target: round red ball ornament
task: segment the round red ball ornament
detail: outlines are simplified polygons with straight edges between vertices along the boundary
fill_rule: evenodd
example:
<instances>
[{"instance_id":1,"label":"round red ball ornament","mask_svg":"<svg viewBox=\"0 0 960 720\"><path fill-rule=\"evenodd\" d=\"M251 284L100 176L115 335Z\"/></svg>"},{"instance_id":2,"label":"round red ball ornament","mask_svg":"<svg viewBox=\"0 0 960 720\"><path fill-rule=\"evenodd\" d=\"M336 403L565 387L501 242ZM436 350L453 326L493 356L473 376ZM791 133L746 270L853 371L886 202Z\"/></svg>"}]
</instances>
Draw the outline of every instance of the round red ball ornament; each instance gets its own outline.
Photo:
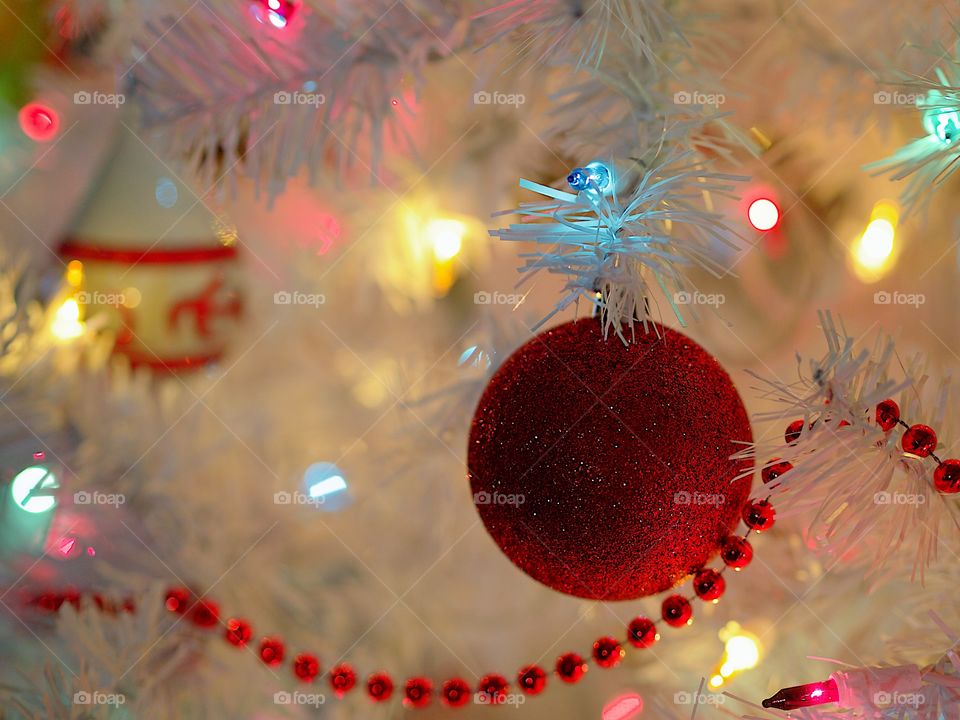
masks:
<instances>
[{"instance_id":1,"label":"round red ball ornament","mask_svg":"<svg viewBox=\"0 0 960 720\"><path fill-rule=\"evenodd\" d=\"M730 457L753 439L748 416L730 377L713 357L694 341L671 329L650 322L646 333L639 325L627 346L612 333L605 339L598 319L584 319L555 327L533 338L507 359L488 384L474 416L468 450L468 471L475 503L486 528L502 551L525 573L556 590L589 599L624 600L651 595L673 587L712 558L737 522L750 488L750 477L732 480L752 466Z\"/></svg>"}]
</instances>

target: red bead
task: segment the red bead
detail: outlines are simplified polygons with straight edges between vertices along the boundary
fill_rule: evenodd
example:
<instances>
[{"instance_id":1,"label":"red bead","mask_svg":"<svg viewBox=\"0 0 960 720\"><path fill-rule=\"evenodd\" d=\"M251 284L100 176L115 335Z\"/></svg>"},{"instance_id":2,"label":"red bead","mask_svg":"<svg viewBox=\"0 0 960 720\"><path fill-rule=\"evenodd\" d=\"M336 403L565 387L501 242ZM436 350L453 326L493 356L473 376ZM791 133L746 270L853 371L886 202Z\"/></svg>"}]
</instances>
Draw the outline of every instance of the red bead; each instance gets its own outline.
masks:
<instances>
[{"instance_id":1,"label":"red bead","mask_svg":"<svg viewBox=\"0 0 960 720\"><path fill-rule=\"evenodd\" d=\"M330 686L338 697L341 697L352 689L356 683L356 674L352 666L347 663L341 663L331 668L329 678Z\"/></svg>"},{"instance_id":2,"label":"red bead","mask_svg":"<svg viewBox=\"0 0 960 720\"><path fill-rule=\"evenodd\" d=\"M562 681L568 683L575 683L580 680L588 669L587 665L579 654L571 652L560 656L557 661L556 666L556 672Z\"/></svg>"},{"instance_id":3,"label":"red bead","mask_svg":"<svg viewBox=\"0 0 960 720\"><path fill-rule=\"evenodd\" d=\"M61 594L50 592L45 592L34 598L32 602L38 609L47 612L57 612L65 601L65 597Z\"/></svg>"},{"instance_id":4,"label":"red bead","mask_svg":"<svg viewBox=\"0 0 960 720\"><path fill-rule=\"evenodd\" d=\"M428 706L431 700L433 689L432 682L426 678L419 677L409 679L405 682L403 703L406 707L415 708L422 708Z\"/></svg>"},{"instance_id":5,"label":"red bead","mask_svg":"<svg viewBox=\"0 0 960 720\"><path fill-rule=\"evenodd\" d=\"M960 492L960 460L954 459L948 459L941 462L934 472L934 483L935 487L940 493L947 494L952 494Z\"/></svg>"},{"instance_id":6,"label":"red bead","mask_svg":"<svg viewBox=\"0 0 960 720\"><path fill-rule=\"evenodd\" d=\"M478 685L478 695L477 700L486 704L501 704L506 700L506 696L509 689L509 685L507 681L503 676L496 674L490 674L482 677Z\"/></svg>"},{"instance_id":7,"label":"red bead","mask_svg":"<svg viewBox=\"0 0 960 720\"><path fill-rule=\"evenodd\" d=\"M320 668L319 660L315 655L307 653L302 653L297 655L293 662L293 669L296 676L301 680L305 682L312 682L319 672Z\"/></svg>"},{"instance_id":8,"label":"red bead","mask_svg":"<svg viewBox=\"0 0 960 720\"><path fill-rule=\"evenodd\" d=\"M199 600L193 607L190 614L190 619L197 627L209 628L218 624L219 618L219 607L215 602L208 600Z\"/></svg>"},{"instance_id":9,"label":"red bead","mask_svg":"<svg viewBox=\"0 0 960 720\"><path fill-rule=\"evenodd\" d=\"M165 597L165 606L168 611L179 614L185 613L189 605L191 595L190 591L182 587L175 587L168 590Z\"/></svg>"},{"instance_id":10,"label":"red bead","mask_svg":"<svg viewBox=\"0 0 960 720\"><path fill-rule=\"evenodd\" d=\"M269 666L274 666L278 665L283 661L284 655L284 645L282 641L278 639L269 637L265 637L261 639L259 654L262 661Z\"/></svg>"},{"instance_id":11,"label":"red bead","mask_svg":"<svg viewBox=\"0 0 960 720\"><path fill-rule=\"evenodd\" d=\"M392 679L387 673L375 673L370 675L367 681L367 691L368 695L373 701L378 703L387 701L393 695L394 685Z\"/></svg>"},{"instance_id":12,"label":"red bead","mask_svg":"<svg viewBox=\"0 0 960 720\"><path fill-rule=\"evenodd\" d=\"M725 590L725 581L722 575L714 569L704 568L697 572L694 578L693 585L695 593L701 600L708 601L712 601L716 600L722 596Z\"/></svg>"},{"instance_id":13,"label":"red bead","mask_svg":"<svg viewBox=\"0 0 960 720\"><path fill-rule=\"evenodd\" d=\"M249 623L245 620L237 618L231 618L226 622L225 638L231 644L238 647L244 646L252 638L252 629Z\"/></svg>"},{"instance_id":14,"label":"red bead","mask_svg":"<svg viewBox=\"0 0 960 720\"><path fill-rule=\"evenodd\" d=\"M529 695L535 695L539 694L545 689L546 683L546 672L540 667L536 665L527 665L518 672L518 685L523 692Z\"/></svg>"},{"instance_id":15,"label":"red bead","mask_svg":"<svg viewBox=\"0 0 960 720\"><path fill-rule=\"evenodd\" d=\"M876 420L879 427L885 431L890 431L897 425L900 419L900 409L897 403L890 398L879 403L876 407Z\"/></svg>"},{"instance_id":16,"label":"red bead","mask_svg":"<svg viewBox=\"0 0 960 720\"><path fill-rule=\"evenodd\" d=\"M72 606L76 610L80 611L80 604L81 596L79 592L74 589L70 589L65 592L64 597L64 601Z\"/></svg>"},{"instance_id":17,"label":"red bead","mask_svg":"<svg viewBox=\"0 0 960 720\"><path fill-rule=\"evenodd\" d=\"M773 457L761 471L761 477L764 484L768 484L774 481L793 468L790 462L781 460Z\"/></svg>"},{"instance_id":18,"label":"red bead","mask_svg":"<svg viewBox=\"0 0 960 720\"><path fill-rule=\"evenodd\" d=\"M628 640L634 647L641 648L646 648L651 646L660 638L654 623L650 619L643 617L637 617L632 620L628 626Z\"/></svg>"},{"instance_id":19,"label":"red bead","mask_svg":"<svg viewBox=\"0 0 960 720\"><path fill-rule=\"evenodd\" d=\"M662 606L662 616L665 622L674 627L681 627L690 623L692 618L693 611L690 603L685 597L678 595L671 595L664 600Z\"/></svg>"},{"instance_id":20,"label":"red bead","mask_svg":"<svg viewBox=\"0 0 960 720\"><path fill-rule=\"evenodd\" d=\"M768 500L753 498L744 506L742 516L744 521L747 526L756 532L762 532L773 526L775 521L775 510Z\"/></svg>"},{"instance_id":21,"label":"red bead","mask_svg":"<svg viewBox=\"0 0 960 720\"><path fill-rule=\"evenodd\" d=\"M787 444L792 445L796 443L800 436L804 426L804 421L801 419L796 419L787 426L785 433L785 440Z\"/></svg>"},{"instance_id":22,"label":"red bead","mask_svg":"<svg viewBox=\"0 0 960 720\"><path fill-rule=\"evenodd\" d=\"M904 451L918 457L927 457L936 449L937 443L937 438L933 429L928 426L920 424L917 424L910 427L904 434L901 442Z\"/></svg>"},{"instance_id":23,"label":"red bead","mask_svg":"<svg viewBox=\"0 0 960 720\"><path fill-rule=\"evenodd\" d=\"M605 668L610 668L614 667L620 663L626 653L619 642L612 637L607 636L599 639L593 644L593 657L598 666Z\"/></svg>"},{"instance_id":24,"label":"red bead","mask_svg":"<svg viewBox=\"0 0 960 720\"><path fill-rule=\"evenodd\" d=\"M441 702L448 707L461 707L465 705L470 701L471 693L470 685L464 680L460 678L453 678L444 682L441 688L440 694Z\"/></svg>"},{"instance_id":25,"label":"red bead","mask_svg":"<svg viewBox=\"0 0 960 720\"><path fill-rule=\"evenodd\" d=\"M738 571L749 564L753 556L753 552L752 547L746 539L738 536L728 536L723 542L720 552L720 556L726 565L733 568Z\"/></svg>"}]
</instances>

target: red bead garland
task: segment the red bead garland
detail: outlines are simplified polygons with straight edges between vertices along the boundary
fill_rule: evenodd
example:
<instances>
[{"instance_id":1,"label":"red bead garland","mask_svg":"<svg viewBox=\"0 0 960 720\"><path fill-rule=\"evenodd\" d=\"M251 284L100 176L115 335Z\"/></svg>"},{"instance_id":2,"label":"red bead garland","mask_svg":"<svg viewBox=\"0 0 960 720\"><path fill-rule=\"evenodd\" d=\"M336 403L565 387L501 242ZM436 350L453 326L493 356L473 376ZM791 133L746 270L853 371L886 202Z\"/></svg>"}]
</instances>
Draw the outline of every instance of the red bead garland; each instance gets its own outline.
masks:
<instances>
[{"instance_id":1,"label":"red bead garland","mask_svg":"<svg viewBox=\"0 0 960 720\"><path fill-rule=\"evenodd\" d=\"M404 689L404 697L403 702L404 706L417 709L425 707L429 705L432 697L433 689L433 684L428 678L418 677L407 679Z\"/></svg>"},{"instance_id":2,"label":"red bead garland","mask_svg":"<svg viewBox=\"0 0 960 720\"><path fill-rule=\"evenodd\" d=\"M481 678L475 696L466 680L454 677L443 683L438 695L444 705L452 708L464 706L474 697L478 703L498 704L508 700L509 682L502 675L490 674ZM164 605L172 614L185 615L197 626L207 628L220 623L219 606L212 601L198 598L187 588L174 586L164 595ZM727 567L739 569L749 563L753 551L746 537L757 528L750 527L742 537L730 536L722 543L720 554ZM722 569L699 568L693 579L694 594L702 600L714 601L722 595L725 587ZM415 709L427 707L432 701L434 686L428 677L411 677L402 687L402 702L405 707ZM593 644L591 656L598 667L611 668L619 664L626 654L622 644L613 637L603 636ZM689 598L672 594L663 601L662 613L664 622L676 628L691 623L693 611ZM647 617L636 617L627 626L627 641L635 648L648 648L659 640L656 623ZM574 651L559 656L554 670L562 682L571 684L580 681L589 668L583 657ZM538 665L526 665L517 674L517 685L522 693L532 696L542 693L547 683L547 673ZM42 593L28 600L30 605L47 612L56 612L66 601L80 609L80 592L70 590L62 593ZM366 693L373 703L383 703L393 696L395 687L392 679L387 673L371 673L366 682ZM330 669L329 683L336 695L341 698L356 685L357 674L349 664L341 663ZM224 639L233 646L241 647L249 643L253 635L250 622L234 617L224 622ZM280 638L265 636L260 639L258 655L264 664L275 667L285 660L285 644ZM300 653L291 662L293 672L302 682L313 682L321 672L320 659L309 653ZM951 482L960 480L960 461L946 461L951 464L940 473ZM91 595L100 611L113 613L118 609L98 595ZM755 499L744 508L744 517L757 504L773 510L768 501ZM125 600L121 608L132 613L134 607L132 600Z\"/></svg>"},{"instance_id":3,"label":"red bead garland","mask_svg":"<svg viewBox=\"0 0 960 720\"><path fill-rule=\"evenodd\" d=\"M389 700L393 693L394 685L391 677L387 674L382 672L369 675L367 682L367 694L373 702L379 703Z\"/></svg>"},{"instance_id":4,"label":"red bead garland","mask_svg":"<svg viewBox=\"0 0 960 720\"><path fill-rule=\"evenodd\" d=\"M900 420L900 409L897 403L893 399L888 399L883 401L876 406L876 420L879 427L887 432L896 427Z\"/></svg>"},{"instance_id":5,"label":"red bead garland","mask_svg":"<svg viewBox=\"0 0 960 720\"><path fill-rule=\"evenodd\" d=\"M330 673L329 680L331 688L338 697L342 697L354 687L356 683L356 674L352 666L346 663L340 663L331 668Z\"/></svg>"},{"instance_id":6,"label":"red bead garland","mask_svg":"<svg viewBox=\"0 0 960 720\"><path fill-rule=\"evenodd\" d=\"M948 459L941 462L934 473L934 483L935 487L940 493L947 494L954 494L960 491L960 460L952 459Z\"/></svg>"},{"instance_id":7,"label":"red bead garland","mask_svg":"<svg viewBox=\"0 0 960 720\"><path fill-rule=\"evenodd\" d=\"M705 568L700 570L694 577L693 586L695 593L701 600L708 601L717 601L723 594L725 590L725 581L719 571Z\"/></svg>"},{"instance_id":8,"label":"red bead garland","mask_svg":"<svg viewBox=\"0 0 960 720\"><path fill-rule=\"evenodd\" d=\"M662 606L662 617L665 622L673 627L681 627L692 622L692 618L693 612L692 607L688 599L680 595L671 595L664 600Z\"/></svg>"},{"instance_id":9,"label":"red bead garland","mask_svg":"<svg viewBox=\"0 0 960 720\"><path fill-rule=\"evenodd\" d=\"M761 471L761 477L762 481L765 485L775 481L781 476L793 468L793 465L787 461L783 461L778 458L773 458ZM778 487L773 485L772 488Z\"/></svg>"},{"instance_id":10,"label":"red bead garland","mask_svg":"<svg viewBox=\"0 0 960 720\"><path fill-rule=\"evenodd\" d=\"M242 619L232 618L226 622L225 639L231 644L238 647L244 646L252 638L252 629L249 623Z\"/></svg>"},{"instance_id":11,"label":"red bead garland","mask_svg":"<svg viewBox=\"0 0 960 720\"><path fill-rule=\"evenodd\" d=\"M765 531L774 525L775 521L775 510L768 500L755 498L749 501L743 510L742 518L747 527L758 533Z\"/></svg>"},{"instance_id":12,"label":"red bead garland","mask_svg":"<svg viewBox=\"0 0 960 720\"><path fill-rule=\"evenodd\" d=\"M266 665L271 666L279 665L283 661L285 650L283 642L278 639L269 637L264 637L261 641L259 652L259 657Z\"/></svg>"},{"instance_id":13,"label":"red bead garland","mask_svg":"<svg viewBox=\"0 0 960 720\"><path fill-rule=\"evenodd\" d=\"M319 673L320 667L318 658L314 655L307 653L302 653L297 655L293 662L293 666L294 674L301 680L305 682L312 682Z\"/></svg>"},{"instance_id":14,"label":"red bead garland","mask_svg":"<svg viewBox=\"0 0 960 720\"><path fill-rule=\"evenodd\" d=\"M791 422L787 427L785 434L785 440L788 445L793 445L798 441L804 426L804 422L802 419L798 419Z\"/></svg>"},{"instance_id":15,"label":"red bead garland","mask_svg":"<svg viewBox=\"0 0 960 720\"><path fill-rule=\"evenodd\" d=\"M901 439L901 444L904 451L921 458L929 456L936 449L937 443L936 433L927 425L917 424L910 427L904 434Z\"/></svg>"},{"instance_id":16,"label":"red bead garland","mask_svg":"<svg viewBox=\"0 0 960 720\"><path fill-rule=\"evenodd\" d=\"M563 682L572 684L578 682L588 670L588 666L581 656L574 652L569 652L562 655L557 659L556 668L556 673Z\"/></svg>"},{"instance_id":17,"label":"red bead garland","mask_svg":"<svg viewBox=\"0 0 960 720\"><path fill-rule=\"evenodd\" d=\"M660 637L652 620L645 617L637 617L632 620L628 626L628 640L634 647L641 648L647 648L653 645Z\"/></svg>"},{"instance_id":18,"label":"red bead garland","mask_svg":"<svg viewBox=\"0 0 960 720\"><path fill-rule=\"evenodd\" d=\"M503 676L496 674L490 674L482 677L478 685L478 701L488 704L501 704L506 700L506 696L509 689L509 685L507 681Z\"/></svg>"},{"instance_id":19,"label":"red bead garland","mask_svg":"<svg viewBox=\"0 0 960 720\"><path fill-rule=\"evenodd\" d=\"M443 683L441 687L440 696L442 703L448 707L461 707L465 705L470 701L471 689L469 684L464 680L460 678L451 678Z\"/></svg>"},{"instance_id":20,"label":"red bead garland","mask_svg":"<svg viewBox=\"0 0 960 720\"><path fill-rule=\"evenodd\" d=\"M532 695L538 695L545 689L546 683L546 672L540 667L536 665L529 665L521 669L518 673L518 685L525 694Z\"/></svg>"},{"instance_id":21,"label":"red bead garland","mask_svg":"<svg viewBox=\"0 0 960 720\"><path fill-rule=\"evenodd\" d=\"M748 565L752 559L753 555L753 549L747 539L736 536L728 536L724 541L721 547L720 553L720 557L728 567L732 567L737 572Z\"/></svg>"},{"instance_id":22,"label":"red bead garland","mask_svg":"<svg viewBox=\"0 0 960 720\"><path fill-rule=\"evenodd\" d=\"M607 636L599 639L593 644L592 655L597 665L603 668L612 668L619 664L625 655L625 651L617 640L612 637Z\"/></svg>"}]
</instances>

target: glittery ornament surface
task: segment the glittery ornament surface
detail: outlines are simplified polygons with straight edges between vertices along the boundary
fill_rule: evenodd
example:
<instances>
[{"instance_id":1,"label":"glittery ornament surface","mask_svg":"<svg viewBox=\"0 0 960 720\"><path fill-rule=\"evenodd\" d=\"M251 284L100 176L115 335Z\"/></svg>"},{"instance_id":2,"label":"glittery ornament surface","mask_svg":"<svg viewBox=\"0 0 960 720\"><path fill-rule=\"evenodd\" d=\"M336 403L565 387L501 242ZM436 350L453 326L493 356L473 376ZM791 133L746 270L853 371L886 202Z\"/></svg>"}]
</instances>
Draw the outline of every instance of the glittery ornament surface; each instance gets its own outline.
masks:
<instances>
[{"instance_id":1,"label":"glittery ornament surface","mask_svg":"<svg viewBox=\"0 0 960 720\"><path fill-rule=\"evenodd\" d=\"M507 360L487 386L474 417L468 446L468 470L474 502L487 530L506 555L528 575L558 591L586 598L614 600L642 597L671 588L710 559L737 522L749 492L749 478L731 482L744 466L728 459L753 437L746 411L727 373L703 348L685 336L662 326L645 334L638 326L635 341L628 346L612 335L605 341L598 320L585 319L556 327L530 340Z\"/></svg>"}]
</instances>

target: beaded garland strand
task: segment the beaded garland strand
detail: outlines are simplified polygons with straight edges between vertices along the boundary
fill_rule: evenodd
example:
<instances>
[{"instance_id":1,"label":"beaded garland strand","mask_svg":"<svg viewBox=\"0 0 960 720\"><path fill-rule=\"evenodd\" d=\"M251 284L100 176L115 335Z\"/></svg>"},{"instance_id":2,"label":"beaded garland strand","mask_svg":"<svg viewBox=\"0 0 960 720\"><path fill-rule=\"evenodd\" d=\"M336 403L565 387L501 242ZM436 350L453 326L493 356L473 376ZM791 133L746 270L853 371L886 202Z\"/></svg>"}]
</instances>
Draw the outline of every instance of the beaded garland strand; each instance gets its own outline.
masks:
<instances>
[{"instance_id":1,"label":"beaded garland strand","mask_svg":"<svg viewBox=\"0 0 960 720\"><path fill-rule=\"evenodd\" d=\"M691 622L693 613L692 600L697 597L704 601L717 602L725 590L724 572L729 568L739 571L750 563L754 552L747 538L752 533L767 530L774 524L775 513L768 500L752 499L743 508L742 517L747 529L742 535L729 535L721 545L720 554L725 566L719 570L703 567L693 575L693 597L673 594L662 600L661 621L672 627L681 627ZM166 592L164 602L168 612L187 618L196 627L208 630L222 624L224 640L237 648L247 646L255 637L250 622L242 618L232 617L222 621L219 605L213 601L196 595L186 587L173 587ZM510 683L502 674L488 674L481 678L474 693L467 680L457 677L443 681L438 692L440 703L451 708L463 707L473 699L478 703L495 705L505 702L510 691ZM418 676L407 679L400 690L404 707L414 709L424 708L432 702L435 686L430 678ZM624 645L612 636L603 636L593 644L590 656L597 666L604 669L616 667L626 655ZM648 648L659 640L657 621L639 615L628 623L626 641L636 649ZM41 611L56 613L65 602L79 610L81 606L81 592L74 590L63 592L45 592L28 598L27 604ZM589 669L587 659L575 652L566 652L555 661L554 672L562 682L571 684L579 681ZM516 686L526 696L536 696L545 690L548 673L536 663L520 668L516 676ZM336 696L340 699L356 687L358 679L357 671L348 663L339 663L328 670L328 684ZM396 687L391 676L384 672L376 672L368 676L365 684L367 696L375 703L386 702L394 696ZM264 665L279 667L287 657L285 641L275 636L262 636L256 653ZM312 683L321 673L321 663L316 655L304 651L291 659L291 668L294 675L303 683ZM131 599L114 604L99 594L90 594L95 607L103 613L134 612L136 608Z\"/></svg>"}]
</instances>

